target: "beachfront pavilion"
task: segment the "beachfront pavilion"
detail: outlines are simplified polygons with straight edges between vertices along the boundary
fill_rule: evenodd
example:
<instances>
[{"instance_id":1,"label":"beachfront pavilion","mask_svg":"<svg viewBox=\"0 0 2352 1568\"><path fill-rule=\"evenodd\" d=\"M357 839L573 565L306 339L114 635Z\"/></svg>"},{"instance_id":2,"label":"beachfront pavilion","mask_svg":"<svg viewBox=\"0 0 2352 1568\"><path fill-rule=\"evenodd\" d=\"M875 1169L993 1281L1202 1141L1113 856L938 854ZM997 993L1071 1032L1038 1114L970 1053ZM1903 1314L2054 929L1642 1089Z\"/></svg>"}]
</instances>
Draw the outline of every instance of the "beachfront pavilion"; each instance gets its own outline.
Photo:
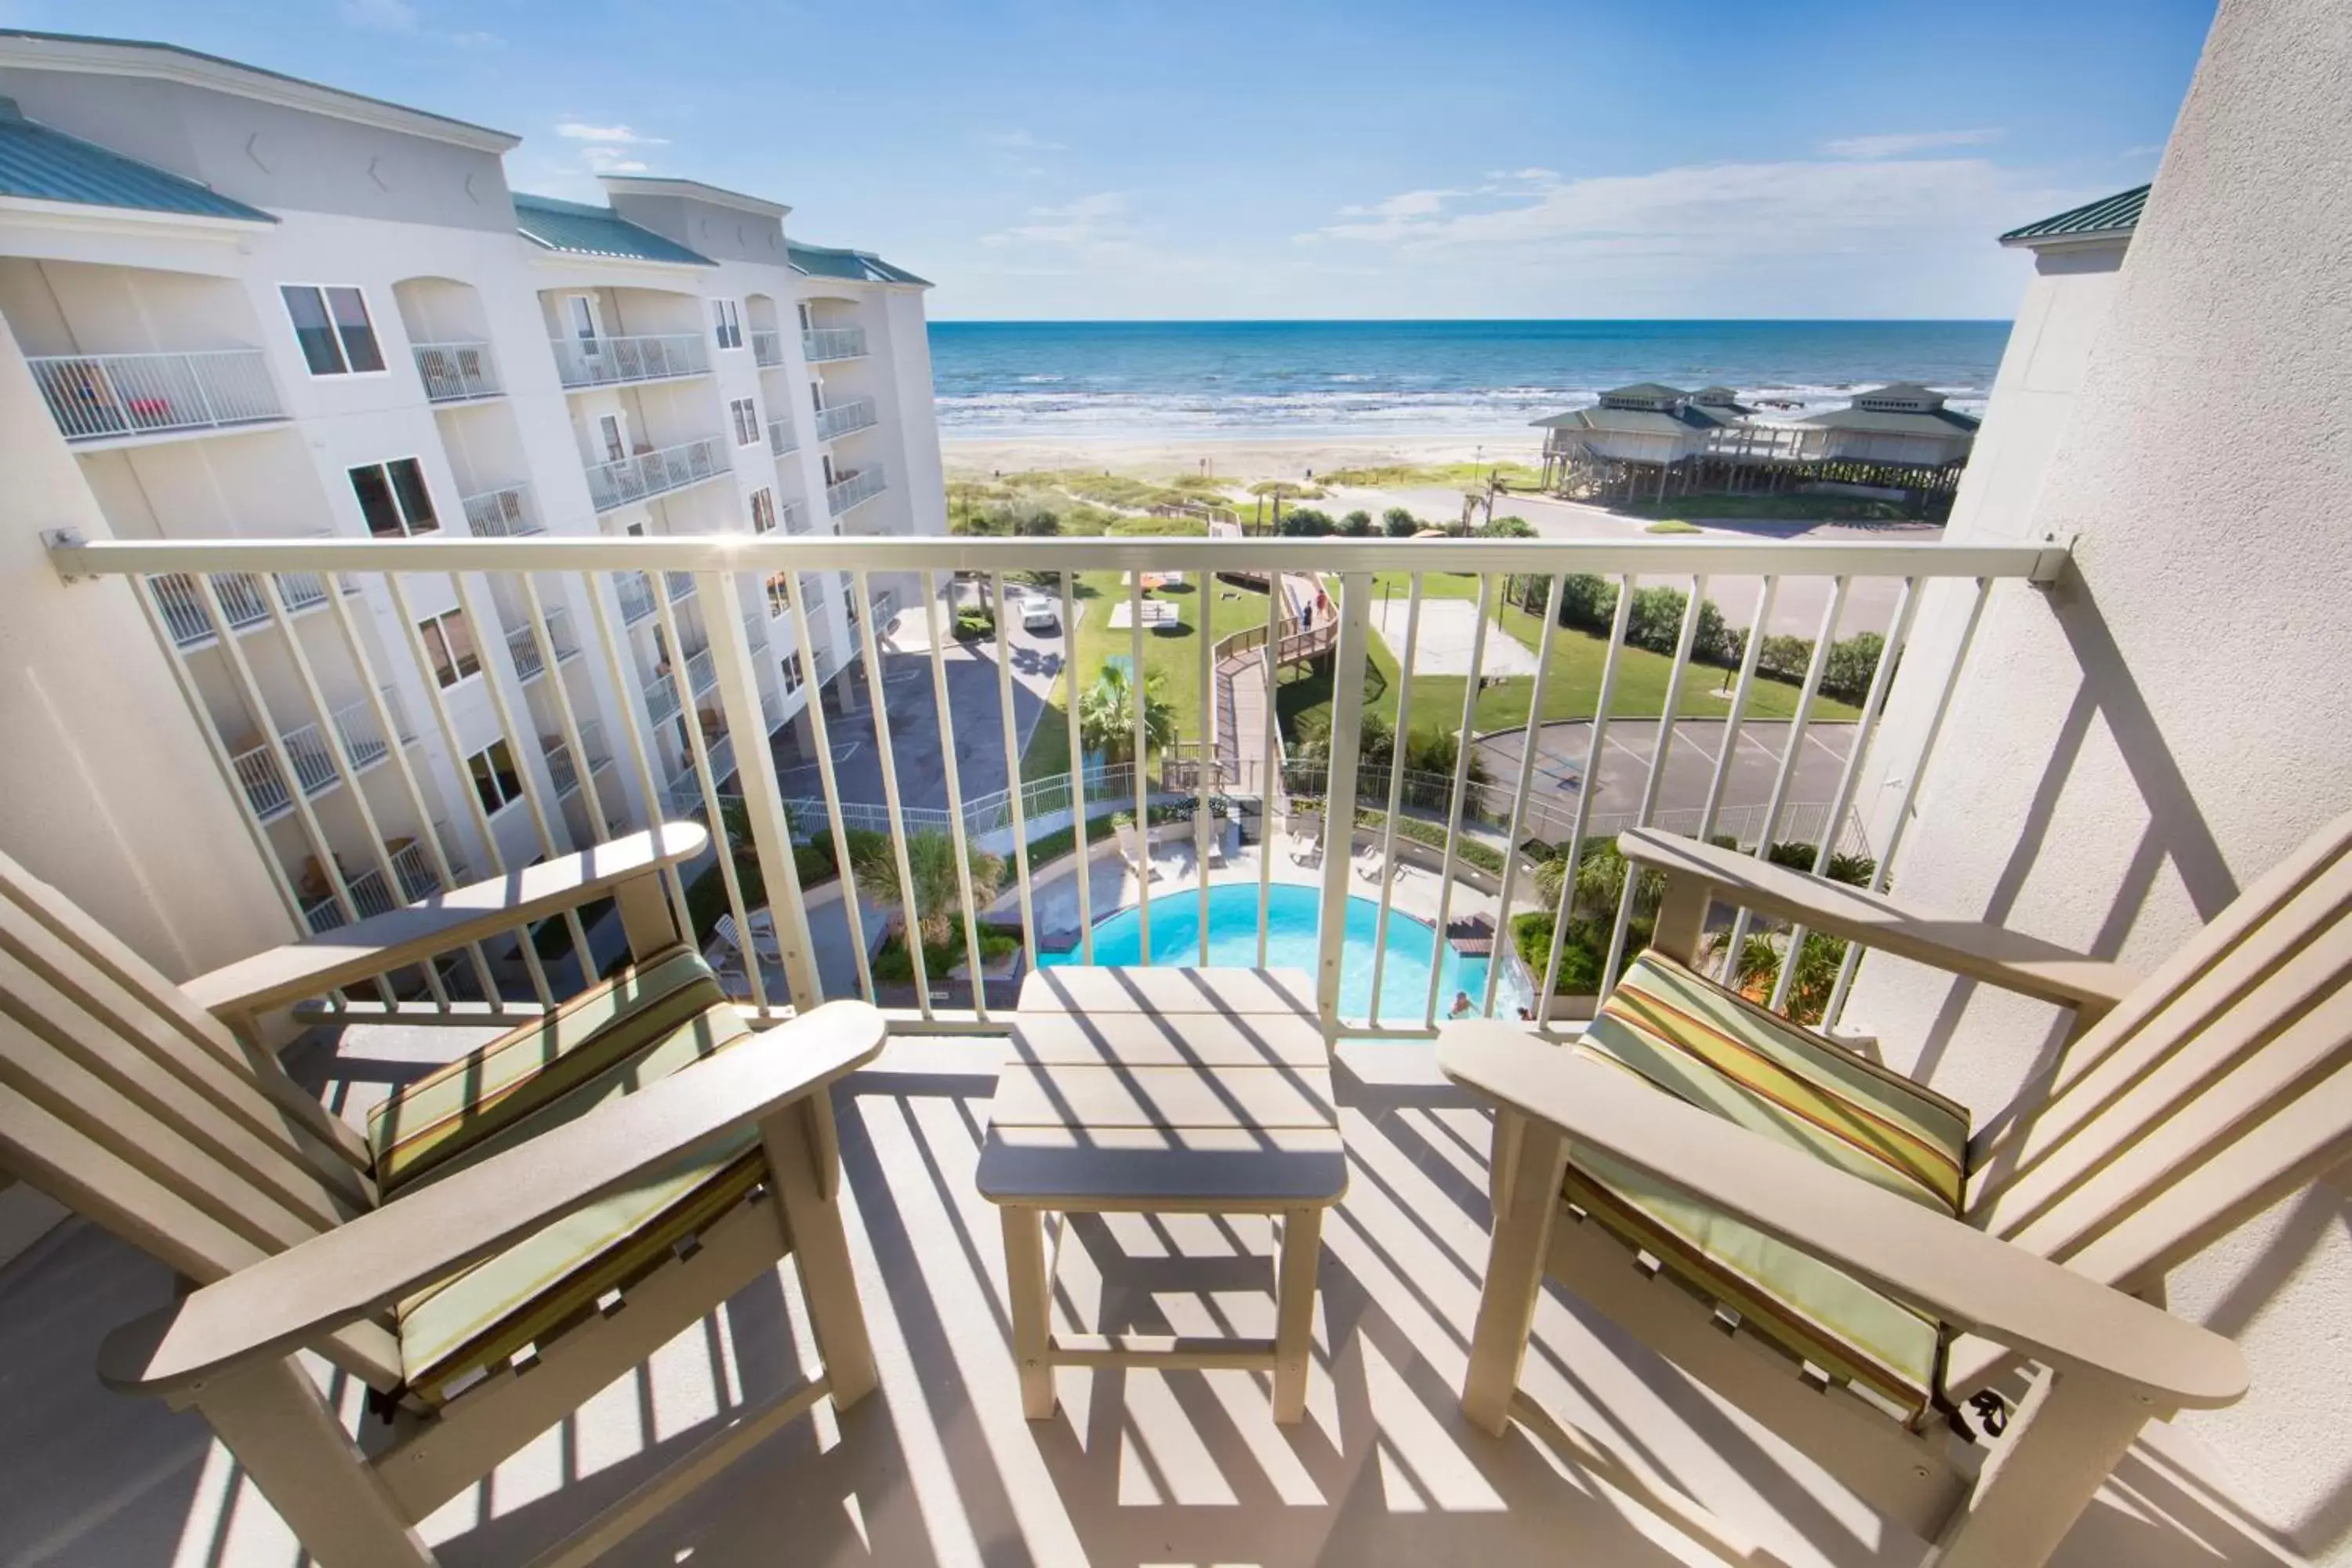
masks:
<instances>
[{"instance_id":1,"label":"beachfront pavilion","mask_svg":"<svg viewBox=\"0 0 2352 1568\"><path fill-rule=\"evenodd\" d=\"M1944 395L1917 383L1897 382L1856 394L1847 407L1810 416L1794 422L1801 431L1795 454L1800 459L1929 468L1965 461L1971 451L1981 420L1947 407Z\"/></svg>"},{"instance_id":2,"label":"beachfront pavilion","mask_svg":"<svg viewBox=\"0 0 2352 1568\"><path fill-rule=\"evenodd\" d=\"M1719 434L1742 423L1751 411L1738 404L1732 389L1715 385L1695 393L1656 383L1641 383L1603 392L1593 407L1549 415L1532 423L1546 431L1543 460L1547 489L1573 465L1600 463L1663 466L1675 464L1711 449Z\"/></svg>"}]
</instances>

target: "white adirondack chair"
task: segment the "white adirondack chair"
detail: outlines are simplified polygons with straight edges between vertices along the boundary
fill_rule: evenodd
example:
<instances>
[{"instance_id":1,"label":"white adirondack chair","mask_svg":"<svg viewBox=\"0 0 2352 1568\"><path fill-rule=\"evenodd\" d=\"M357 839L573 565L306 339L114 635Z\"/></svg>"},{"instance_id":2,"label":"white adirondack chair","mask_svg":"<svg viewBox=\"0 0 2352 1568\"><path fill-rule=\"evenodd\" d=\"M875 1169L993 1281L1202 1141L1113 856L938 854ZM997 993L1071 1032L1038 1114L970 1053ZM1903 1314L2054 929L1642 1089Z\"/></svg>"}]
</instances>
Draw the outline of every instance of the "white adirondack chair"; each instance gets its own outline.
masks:
<instances>
[{"instance_id":1,"label":"white adirondack chair","mask_svg":"<svg viewBox=\"0 0 2352 1568\"><path fill-rule=\"evenodd\" d=\"M876 1380L837 1204L838 1158L826 1086L879 1051L882 1016L858 1003L826 1005L763 1036L741 1037L737 1015L701 1008L703 971L679 942L656 874L708 842L698 826L673 824L386 913L175 985L15 860L0 855L0 1166L171 1266L189 1289L173 1305L116 1331L102 1348L99 1375L111 1386L198 1408L314 1557L331 1568L418 1568L434 1561L413 1524L790 1252L798 1265L824 1362L821 1376L764 1405L747 1408L540 1559L548 1563L586 1563L826 1394L845 1407ZM681 1039L716 1042L670 1072L552 1125L525 1120L475 1163L457 1156L382 1203L377 1154L286 1076L252 1026L257 1016L531 921L610 892L636 958L663 954ZM638 1202L700 1156L742 1184L629 1281L504 1357L430 1389L413 1384L404 1303L423 1288L546 1237L555 1222L607 1202ZM378 1392L391 1427L363 1454L292 1352L310 1349ZM613 1019L645 1021L633 973L607 993Z\"/></svg>"},{"instance_id":2,"label":"white adirondack chair","mask_svg":"<svg viewBox=\"0 0 2352 1568\"><path fill-rule=\"evenodd\" d=\"M1582 1045L1549 1043L1509 1023L1471 1022L1443 1032L1438 1058L1449 1076L1496 1101L1496 1224L1463 1401L1467 1414L1494 1432L1507 1425L1541 1284L1547 1275L1806 1452L1885 1513L1934 1543L1931 1563L2029 1568L2046 1561L2147 1420L2239 1399L2248 1375L2235 1345L2134 1298L2204 1245L2352 1152L2352 816L2343 817L2258 881L2171 959L2147 978L2029 936L1954 919L1689 840L1643 830L1621 837L1626 858L1668 877L1652 950L1689 963L1717 899L2075 1010L2076 1030L2058 1063L1965 1148L1957 1219L1654 1086ZM1801 1253L1938 1325L1937 1390L1948 1411L1995 1384L2032 1383L1989 1457L1937 1420L1898 1421L1815 1366L1798 1366L1691 1278L1629 1248L1562 1190L1572 1156L1594 1153Z\"/></svg>"}]
</instances>

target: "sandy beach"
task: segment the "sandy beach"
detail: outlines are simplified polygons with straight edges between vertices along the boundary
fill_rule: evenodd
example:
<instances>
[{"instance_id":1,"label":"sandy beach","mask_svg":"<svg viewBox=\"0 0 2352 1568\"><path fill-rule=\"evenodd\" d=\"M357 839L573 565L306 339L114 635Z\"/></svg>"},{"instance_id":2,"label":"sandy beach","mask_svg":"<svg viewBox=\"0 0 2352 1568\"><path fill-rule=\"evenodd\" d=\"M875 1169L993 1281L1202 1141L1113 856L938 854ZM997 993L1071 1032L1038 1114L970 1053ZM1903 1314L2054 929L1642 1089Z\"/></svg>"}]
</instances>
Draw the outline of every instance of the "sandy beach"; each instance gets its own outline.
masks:
<instances>
[{"instance_id":1,"label":"sandy beach","mask_svg":"<svg viewBox=\"0 0 2352 1568\"><path fill-rule=\"evenodd\" d=\"M1301 480L1307 474L1376 464L1516 461L1532 466L1539 461L1542 431L1528 426L1500 428L1439 435L1352 434L1320 437L1160 438L1125 435L1088 437L1056 435L1041 437L961 436L949 429L941 434L942 458L949 479L984 479L995 474L1038 469L1094 468L1155 480L1204 472L1244 485L1265 479Z\"/></svg>"}]
</instances>

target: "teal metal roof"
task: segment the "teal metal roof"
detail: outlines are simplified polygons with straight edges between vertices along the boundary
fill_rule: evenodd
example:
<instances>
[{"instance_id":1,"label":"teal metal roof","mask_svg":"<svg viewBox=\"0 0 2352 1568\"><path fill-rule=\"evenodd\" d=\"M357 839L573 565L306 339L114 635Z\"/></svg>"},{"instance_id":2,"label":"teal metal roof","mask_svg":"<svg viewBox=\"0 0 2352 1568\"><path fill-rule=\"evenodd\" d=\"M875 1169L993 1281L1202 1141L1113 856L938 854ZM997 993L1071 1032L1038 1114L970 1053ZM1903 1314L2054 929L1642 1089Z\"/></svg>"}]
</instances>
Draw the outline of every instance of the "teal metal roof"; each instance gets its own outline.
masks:
<instances>
[{"instance_id":1,"label":"teal metal roof","mask_svg":"<svg viewBox=\"0 0 2352 1568\"><path fill-rule=\"evenodd\" d=\"M803 275L832 278L857 281L909 284L930 288L930 281L896 267L869 253L849 249L787 243L790 264Z\"/></svg>"},{"instance_id":2,"label":"teal metal roof","mask_svg":"<svg viewBox=\"0 0 2352 1568\"><path fill-rule=\"evenodd\" d=\"M2145 184L2069 210L2002 234L1999 240L2006 245L2132 233L2140 216L2151 186Z\"/></svg>"},{"instance_id":3,"label":"teal metal roof","mask_svg":"<svg viewBox=\"0 0 2352 1568\"><path fill-rule=\"evenodd\" d=\"M203 184L23 118L14 100L0 97L0 195L121 209L216 217L259 223L278 221L268 213L221 195Z\"/></svg>"},{"instance_id":4,"label":"teal metal roof","mask_svg":"<svg viewBox=\"0 0 2352 1568\"><path fill-rule=\"evenodd\" d=\"M629 222L604 207L515 192L511 198L520 235L550 250L586 256L713 267L716 263L681 245Z\"/></svg>"}]
</instances>

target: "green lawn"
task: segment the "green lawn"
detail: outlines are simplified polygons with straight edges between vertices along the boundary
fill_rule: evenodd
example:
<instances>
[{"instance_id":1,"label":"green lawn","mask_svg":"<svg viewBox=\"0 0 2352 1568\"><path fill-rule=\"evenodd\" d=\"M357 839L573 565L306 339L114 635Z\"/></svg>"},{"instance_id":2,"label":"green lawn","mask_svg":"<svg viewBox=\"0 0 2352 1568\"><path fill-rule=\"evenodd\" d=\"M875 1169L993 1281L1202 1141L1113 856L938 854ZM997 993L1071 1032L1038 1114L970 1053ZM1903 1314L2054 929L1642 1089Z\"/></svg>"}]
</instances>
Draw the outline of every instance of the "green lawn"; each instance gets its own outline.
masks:
<instances>
[{"instance_id":1,"label":"green lawn","mask_svg":"<svg viewBox=\"0 0 2352 1568\"><path fill-rule=\"evenodd\" d=\"M1607 637L1562 626L1555 634L1542 718L1547 721L1589 719L1596 712L1601 675L1607 650ZM1621 657L1612 710L1619 718L1655 718L1662 712L1672 662L1669 657L1628 646ZM1464 678L1418 675L1412 683L1409 729L1452 732L1460 728L1465 682ZM1474 730L1482 733L1527 723L1534 680L1523 675L1488 682L1475 709ZM1330 698L1329 678L1317 670L1291 672L1280 686L1277 702L1287 735L1306 714L1328 712ZM1732 672L1694 663L1685 678L1678 711L1682 717L1723 717L1729 710L1729 699L1715 694L1733 679ZM1375 630L1366 686L1368 700L1394 720L1398 668L1394 655ZM1794 715L1798 692L1792 685L1759 679L1753 687L1747 714L1754 718L1786 718ZM1501 605L1499 624L1531 650L1539 646L1541 619L1514 605ZM1475 597L1475 578L1433 574L1424 576L1424 596ZM1851 704L1818 697L1811 714L1817 720L1853 720L1858 712Z\"/></svg>"},{"instance_id":2,"label":"green lawn","mask_svg":"<svg viewBox=\"0 0 2352 1568\"><path fill-rule=\"evenodd\" d=\"M1117 572L1078 574L1073 591L1082 608L1074 656L1032 734L1023 763L1023 778L1032 780L1066 773L1070 764L1066 732L1071 669L1076 673L1081 691L1095 683L1109 657L1133 654L1133 630L1109 626L1114 606L1129 593ZM1144 629L1143 641L1147 688L1157 679L1157 694L1175 707L1180 738L1191 742L1202 734L1198 630L1202 596L1197 578L1190 574L1182 587L1161 587L1145 597L1176 605L1180 622L1174 626ZM1263 627L1267 609L1265 594L1213 579L1208 583L1213 638L1252 627Z\"/></svg>"}]
</instances>

